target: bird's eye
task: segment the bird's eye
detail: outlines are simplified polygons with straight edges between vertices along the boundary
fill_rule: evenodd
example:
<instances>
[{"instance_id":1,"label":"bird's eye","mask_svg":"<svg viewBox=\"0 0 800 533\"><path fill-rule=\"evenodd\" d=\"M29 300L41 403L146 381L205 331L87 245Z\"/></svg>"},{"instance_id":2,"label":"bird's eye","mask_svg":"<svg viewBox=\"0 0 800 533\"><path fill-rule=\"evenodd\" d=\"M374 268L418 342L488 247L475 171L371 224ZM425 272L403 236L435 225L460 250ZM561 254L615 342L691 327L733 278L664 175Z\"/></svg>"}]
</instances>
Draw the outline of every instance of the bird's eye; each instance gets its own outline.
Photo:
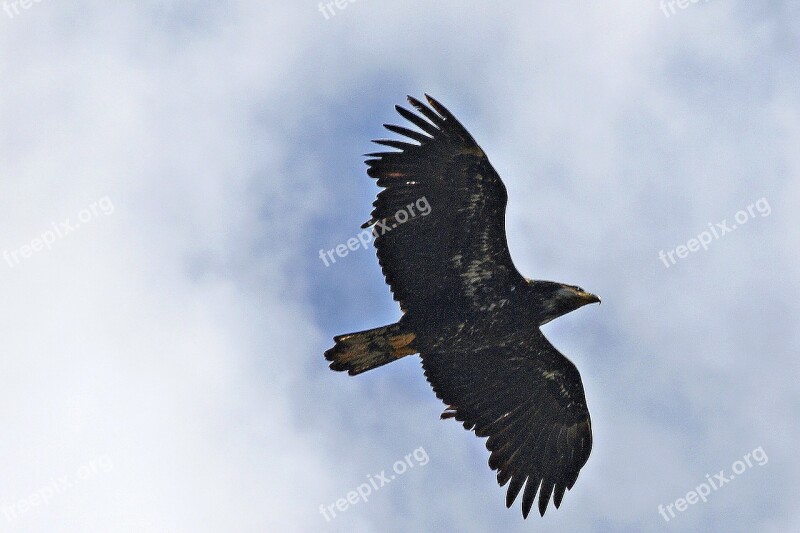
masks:
<instances>
[{"instance_id":1,"label":"bird's eye","mask_svg":"<svg viewBox=\"0 0 800 533\"><path fill-rule=\"evenodd\" d=\"M583 289L580 287L576 287L577 292L585 292L584 289Z\"/></svg>"}]
</instances>

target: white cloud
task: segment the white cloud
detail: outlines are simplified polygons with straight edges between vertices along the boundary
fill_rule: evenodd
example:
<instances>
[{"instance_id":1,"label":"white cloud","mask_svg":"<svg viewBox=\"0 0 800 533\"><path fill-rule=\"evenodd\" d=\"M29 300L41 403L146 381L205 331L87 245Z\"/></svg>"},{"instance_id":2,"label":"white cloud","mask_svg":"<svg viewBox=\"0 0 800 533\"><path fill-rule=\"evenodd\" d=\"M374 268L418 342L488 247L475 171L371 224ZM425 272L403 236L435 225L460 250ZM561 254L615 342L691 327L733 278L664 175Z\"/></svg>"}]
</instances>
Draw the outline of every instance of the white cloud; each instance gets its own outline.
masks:
<instances>
[{"instance_id":1,"label":"white cloud","mask_svg":"<svg viewBox=\"0 0 800 533\"><path fill-rule=\"evenodd\" d=\"M116 208L11 268L1 262L5 356L0 364L0 412L7 432L0 451L6 460L0 502L16 502L106 453L114 467L1 524L10 531L99 531L428 530L529 529L517 509L505 510L481 440L437 418L441 408L412 360L353 379L328 372L320 355L341 320L354 330L398 317L369 253L325 270L316 250L353 234L374 190L358 158L405 93L431 92L460 117L487 151L509 187L509 241L517 264L526 275L578 283L602 295L603 305L554 322L545 332L576 362L584 377L595 429L595 450L574 489L542 521L555 530L658 530L664 525L655 508L685 494L711 469L723 467L757 446L763 446L771 461L668 524L675 530L791 529L793 505L796 386L797 232L793 210L798 194L796 66L784 38L798 14L780 3L760 13L742 2L702 2L666 20L655 3L465 6L459 2L384 4L360 0L326 21L313 4L203 3L195 6L150 2L118 7L98 2L42 2L13 19L0 18L0 115L5 126L0 142L0 220L4 229L0 250L15 250L107 194ZM430 463L327 524L318 510L419 445L429 451ZM764 195L774 212L666 270L657 255Z\"/></svg>"}]
</instances>

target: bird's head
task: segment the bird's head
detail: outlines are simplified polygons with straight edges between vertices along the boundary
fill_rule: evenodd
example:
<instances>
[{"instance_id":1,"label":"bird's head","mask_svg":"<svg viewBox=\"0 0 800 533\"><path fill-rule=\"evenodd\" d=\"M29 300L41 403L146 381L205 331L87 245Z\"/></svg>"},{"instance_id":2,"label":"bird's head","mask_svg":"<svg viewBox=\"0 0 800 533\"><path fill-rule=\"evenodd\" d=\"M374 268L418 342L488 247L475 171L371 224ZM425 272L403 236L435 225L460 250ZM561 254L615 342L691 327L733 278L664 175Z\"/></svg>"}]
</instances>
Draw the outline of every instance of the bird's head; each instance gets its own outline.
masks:
<instances>
[{"instance_id":1,"label":"bird's head","mask_svg":"<svg viewBox=\"0 0 800 533\"><path fill-rule=\"evenodd\" d=\"M531 295L538 309L541 309L540 326L558 317L568 313L588 304L601 302L599 297L582 289L581 287L548 281L532 280L527 280L532 290Z\"/></svg>"}]
</instances>

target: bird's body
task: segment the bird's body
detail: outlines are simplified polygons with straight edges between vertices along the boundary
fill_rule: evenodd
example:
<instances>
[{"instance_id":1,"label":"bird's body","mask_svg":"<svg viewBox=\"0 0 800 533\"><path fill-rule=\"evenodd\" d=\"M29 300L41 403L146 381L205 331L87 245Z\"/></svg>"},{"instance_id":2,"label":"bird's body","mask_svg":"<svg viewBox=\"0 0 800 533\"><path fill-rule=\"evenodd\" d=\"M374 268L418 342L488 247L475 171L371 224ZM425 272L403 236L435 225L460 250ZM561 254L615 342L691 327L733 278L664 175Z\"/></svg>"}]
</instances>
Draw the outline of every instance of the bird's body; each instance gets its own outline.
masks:
<instances>
[{"instance_id":1,"label":"bird's body","mask_svg":"<svg viewBox=\"0 0 800 533\"><path fill-rule=\"evenodd\" d=\"M397 324L335 337L336 345L325 353L332 369L357 374L419 352L426 376L438 397L448 406L442 418L454 418L487 439L491 468L497 470L500 485L510 483L506 499L509 507L524 486L523 513L526 517L539 490L539 511L543 515L551 495L557 508L566 489L571 488L591 451L591 424L580 377L576 367L550 344L538 327L555 318L599 299L576 286L526 279L515 269L508 250L505 232L506 189L481 148L448 110L428 96L430 108L412 97L408 99L424 118L398 106L396 110L424 133L386 124L388 130L404 135L416 143L387 140L374 141L401 151L370 154L368 174L382 187L370 219L363 227L373 226L379 263L404 314Z\"/></svg>"}]
</instances>

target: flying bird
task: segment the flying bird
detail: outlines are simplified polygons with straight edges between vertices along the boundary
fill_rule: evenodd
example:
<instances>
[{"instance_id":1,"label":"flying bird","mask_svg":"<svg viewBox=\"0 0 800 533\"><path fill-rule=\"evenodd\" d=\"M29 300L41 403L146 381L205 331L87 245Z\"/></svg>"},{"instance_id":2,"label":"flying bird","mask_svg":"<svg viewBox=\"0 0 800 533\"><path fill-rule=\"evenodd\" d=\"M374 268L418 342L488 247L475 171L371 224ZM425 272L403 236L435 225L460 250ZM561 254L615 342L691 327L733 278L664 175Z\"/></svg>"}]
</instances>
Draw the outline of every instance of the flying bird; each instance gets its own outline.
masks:
<instances>
[{"instance_id":1,"label":"flying bird","mask_svg":"<svg viewBox=\"0 0 800 533\"><path fill-rule=\"evenodd\" d=\"M331 369L356 375L410 355L420 354L425 376L446 407L440 418L453 418L486 440L491 470L496 470L499 486L507 485L506 504L509 508L522 490L522 514L526 519L538 493L538 511L543 516L551 498L558 509L566 490L571 489L590 454L592 444L591 421L578 368L549 342L539 328L555 318L601 299L577 286L525 278L515 268L508 249L505 227L507 190L482 149L459 121L441 104L426 94L427 105L409 95L408 100L418 114L398 105L395 110L418 129L386 124L387 129L408 139L402 141L384 139L372 141L396 150L367 154L367 172L383 190L378 193L370 219L362 227L371 229L382 273L403 313L396 324L333 337L336 345L324 353Z\"/></svg>"}]
</instances>

